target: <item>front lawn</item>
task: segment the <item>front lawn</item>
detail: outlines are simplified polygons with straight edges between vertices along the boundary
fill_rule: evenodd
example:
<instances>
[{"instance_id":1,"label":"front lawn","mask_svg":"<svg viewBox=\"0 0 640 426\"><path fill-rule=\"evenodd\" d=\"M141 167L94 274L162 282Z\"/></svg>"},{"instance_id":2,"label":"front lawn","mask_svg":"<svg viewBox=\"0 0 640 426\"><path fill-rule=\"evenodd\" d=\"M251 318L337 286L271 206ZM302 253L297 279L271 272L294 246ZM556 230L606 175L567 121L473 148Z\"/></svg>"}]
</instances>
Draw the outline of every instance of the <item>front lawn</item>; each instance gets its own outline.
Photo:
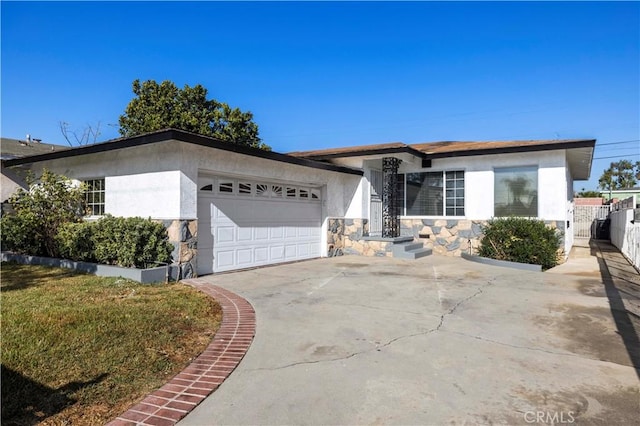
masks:
<instances>
[{"instance_id":1,"label":"front lawn","mask_svg":"<svg viewBox=\"0 0 640 426\"><path fill-rule=\"evenodd\" d=\"M1 317L2 325L1 360L2 424L103 424L127 409L130 405L162 385L183 368L209 344L221 320L221 309L215 301L194 289L180 284L158 285L144 285L128 280L78 274L62 269L6 264L1 265Z\"/></svg>"}]
</instances>

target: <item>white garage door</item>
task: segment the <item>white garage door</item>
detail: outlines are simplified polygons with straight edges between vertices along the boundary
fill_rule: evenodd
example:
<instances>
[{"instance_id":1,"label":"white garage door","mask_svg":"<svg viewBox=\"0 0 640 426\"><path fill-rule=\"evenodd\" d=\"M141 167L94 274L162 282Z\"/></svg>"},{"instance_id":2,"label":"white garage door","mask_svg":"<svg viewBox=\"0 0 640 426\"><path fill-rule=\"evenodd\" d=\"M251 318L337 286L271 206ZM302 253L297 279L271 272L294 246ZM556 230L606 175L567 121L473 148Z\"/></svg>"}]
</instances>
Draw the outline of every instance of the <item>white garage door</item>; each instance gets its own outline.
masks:
<instances>
[{"instance_id":1,"label":"white garage door","mask_svg":"<svg viewBox=\"0 0 640 426\"><path fill-rule=\"evenodd\" d=\"M321 208L320 189L316 188L222 177L204 177L199 179L198 208L198 274L204 274L319 257L321 244Z\"/></svg>"}]
</instances>

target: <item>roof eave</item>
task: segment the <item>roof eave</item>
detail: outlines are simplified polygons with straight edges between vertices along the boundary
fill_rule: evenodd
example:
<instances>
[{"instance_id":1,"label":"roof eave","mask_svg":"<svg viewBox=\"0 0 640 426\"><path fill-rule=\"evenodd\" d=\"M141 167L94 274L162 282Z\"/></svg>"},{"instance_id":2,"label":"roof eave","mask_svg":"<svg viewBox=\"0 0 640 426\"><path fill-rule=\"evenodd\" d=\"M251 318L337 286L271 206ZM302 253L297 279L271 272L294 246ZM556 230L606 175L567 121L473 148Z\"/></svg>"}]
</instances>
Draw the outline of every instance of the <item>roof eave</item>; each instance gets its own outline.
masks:
<instances>
[{"instance_id":1,"label":"roof eave","mask_svg":"<svg viewBox=\"0 0 640 426\"><path fill-rule=\"evenodd\" d=\"M459 151L424 153L427 159L433 159L457 157L483 155L532 152L578 148L595 148L596 139L590 139L588 140L580 140L561 143L554 143L530 145L525 145L505 147L474 149L470 149Z\"/></svg>"},{"instance_id":2,"label":"roof eave","mask_svg":"<svg viewBox=\"0 0 640 426\"><path fill-rule=\"evenodd\" d=\"M339 158L362 157L369 157L374 156L399 154L404 153L412 155L421 159L426 157L424 153L409 146L401 146L403 147L398 147L371 149L355 151L351 151L342 153L320 154L301 157L296 158L305 158L320 161L325 161Z\"/></svg>"},{"instance_id":3,"label":"roof eave","mask_svg":"<svg viewBox=\"0 0 640 426\"><path fill-rule=\"evenodd\" d=\"M73 148L63 151L23 157L14 159L3 160L3 165L9 167L83 155L92 154L174 140L236 153L308 167L362 176L363 171L359 169L315 161L311 159L295 157L271 151L267 151L257 148L236 145L210 137L175 129L165 129L159 131L132 137L117 139L101 143Z\"/></svg>"}]
</instances>

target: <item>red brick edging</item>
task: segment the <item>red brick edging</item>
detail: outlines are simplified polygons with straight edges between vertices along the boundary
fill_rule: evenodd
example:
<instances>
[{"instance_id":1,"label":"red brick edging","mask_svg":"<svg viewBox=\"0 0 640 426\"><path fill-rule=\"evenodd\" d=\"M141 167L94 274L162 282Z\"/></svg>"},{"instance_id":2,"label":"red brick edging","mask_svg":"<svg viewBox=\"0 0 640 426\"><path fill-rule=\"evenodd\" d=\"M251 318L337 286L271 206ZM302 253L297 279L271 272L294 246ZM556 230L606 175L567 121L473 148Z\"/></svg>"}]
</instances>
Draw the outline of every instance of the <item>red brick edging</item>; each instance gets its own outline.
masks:
<instances>
[{"instance_id":1,"label":"red brick edging","mask_svg":"<svg viewBox=\"0 0 640 426\"><path fill-rule=\"evenodd\" d=\"M253 307L243 298L225 289L212 285L201 279L190 279L181 282L192 286L212 297L220 304L223 312L222 322L212 342L190 365L164 385L109 423L108 426L140 425L174 425L191 411L221 384L237 366L249 348L255 333L255 313Z\"/></svg>"}]
</instances>

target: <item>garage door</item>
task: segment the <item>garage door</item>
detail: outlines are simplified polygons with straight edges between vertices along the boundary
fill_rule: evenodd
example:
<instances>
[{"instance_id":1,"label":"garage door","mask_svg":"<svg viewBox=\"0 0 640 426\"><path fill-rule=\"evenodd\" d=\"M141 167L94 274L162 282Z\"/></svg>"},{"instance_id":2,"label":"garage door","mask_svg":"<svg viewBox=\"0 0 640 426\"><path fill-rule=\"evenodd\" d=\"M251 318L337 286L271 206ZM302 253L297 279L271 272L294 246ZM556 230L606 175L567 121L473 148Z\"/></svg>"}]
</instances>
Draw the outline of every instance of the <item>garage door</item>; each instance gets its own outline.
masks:
<instances>
[{"instance_id":1,"label":"garage door","mask_svg":"<svg viewBox=\"0 0 640 426\"><path fill-rule=\"evenodd\" d=\"M198 218L198 275L319 257L321 244L321 190L317 188L241 179L218 177L204 177L199 179Z\"/></svg>"}]
</instances>

